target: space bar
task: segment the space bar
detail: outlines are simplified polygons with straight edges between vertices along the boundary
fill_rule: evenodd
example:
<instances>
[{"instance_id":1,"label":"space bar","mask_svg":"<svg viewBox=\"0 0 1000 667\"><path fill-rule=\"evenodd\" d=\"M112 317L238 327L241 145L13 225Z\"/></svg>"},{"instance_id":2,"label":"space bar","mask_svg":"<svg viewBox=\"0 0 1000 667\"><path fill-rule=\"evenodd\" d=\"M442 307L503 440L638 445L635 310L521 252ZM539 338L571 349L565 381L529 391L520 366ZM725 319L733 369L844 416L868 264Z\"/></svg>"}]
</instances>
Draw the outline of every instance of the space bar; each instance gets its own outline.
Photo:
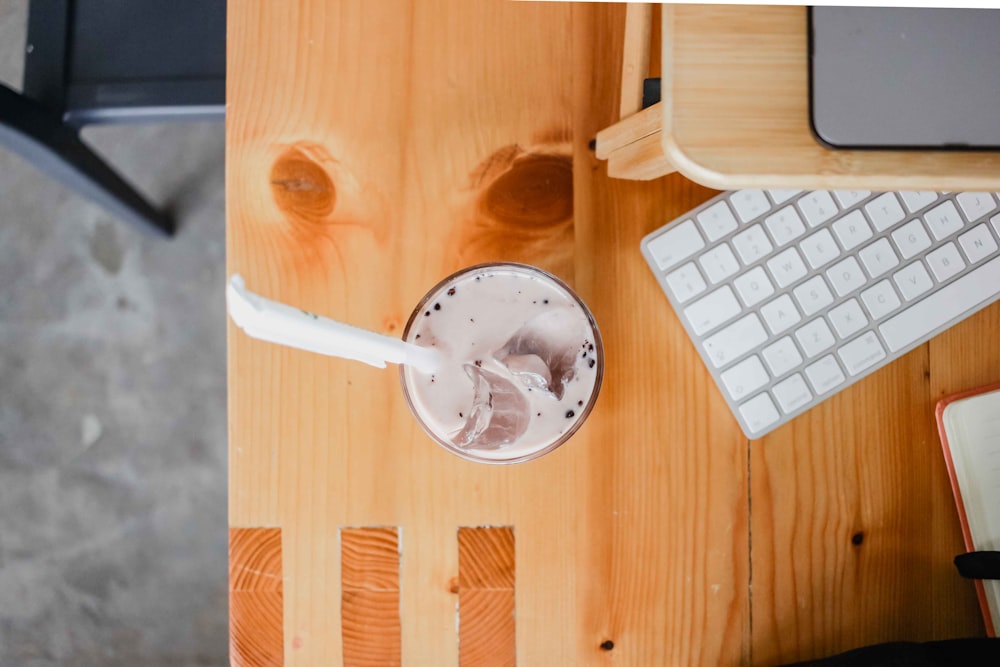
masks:
<instances>
[{"instance_id":1,"label":"space bar","mask_svg":"<svg viewBox=\"0 0 1000 667\"><path fill-rule=\"evenodd\" d=\"M933 331L978 305L986 303L1000 294L1000 256L986 264L954 281L913 306L880 325L879 330L891 351L895 352L925 337Z\"/></svg>"}]
</instances>

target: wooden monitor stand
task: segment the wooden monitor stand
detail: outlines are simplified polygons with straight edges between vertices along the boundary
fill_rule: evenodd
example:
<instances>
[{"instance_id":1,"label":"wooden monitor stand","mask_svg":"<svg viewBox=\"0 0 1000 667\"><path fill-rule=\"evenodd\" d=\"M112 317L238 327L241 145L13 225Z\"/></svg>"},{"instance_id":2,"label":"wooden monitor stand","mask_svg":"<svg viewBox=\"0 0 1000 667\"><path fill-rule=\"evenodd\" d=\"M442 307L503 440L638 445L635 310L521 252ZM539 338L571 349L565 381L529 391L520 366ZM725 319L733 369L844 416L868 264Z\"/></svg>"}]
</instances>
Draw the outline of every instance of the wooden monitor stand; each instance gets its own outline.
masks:
<instances>
[{"instance_id":1,"label":"wooden monitor stand","mask_svg":"<svg viewBox=\"0 0 1000 667\"><path fill-rule=\"evenodd\" d=\"M597 134L596 155L608 161L609 176L643 181L676 171L701 184L722 189L753 187L858 188L873 190L1000 190L1000 151L880 151L830 150L814 140L809 124L807 41L807 23L805 7L767 6L662 5L662 102L646 109L622 116L621 121ZM628 5L622 87L622 111L628 111L625 100L634 100L637 76L623 76L627 64L641 62L641 38L651 33L652 13L647 6Z\"/></svg>"}]
</instances>

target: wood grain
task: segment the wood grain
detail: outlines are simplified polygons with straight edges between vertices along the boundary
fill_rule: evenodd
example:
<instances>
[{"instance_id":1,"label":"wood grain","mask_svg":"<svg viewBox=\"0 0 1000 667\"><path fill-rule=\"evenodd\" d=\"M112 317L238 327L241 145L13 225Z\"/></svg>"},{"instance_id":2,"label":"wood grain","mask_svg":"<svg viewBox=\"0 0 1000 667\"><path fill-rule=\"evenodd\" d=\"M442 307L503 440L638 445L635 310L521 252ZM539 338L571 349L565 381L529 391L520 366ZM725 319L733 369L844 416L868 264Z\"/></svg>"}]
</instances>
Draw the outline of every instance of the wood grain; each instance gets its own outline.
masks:
<instances>
[{"instance_id":1,"label":"wood grain","mask_svg":"<svg viewBox=\"0 0 1000 667\"><path fill-rule=\"evenodd\" d=\"M601 398L587 429L587 458L572 475L589 481L585 491L560 503L583 503L574 550L578 555L574 573L579 621L586 630L585 652L578 658L549 664L696 665L730 665L742 662L749 646L746 445L677 319L665 305L660 289L636 255L642 236L715 194L677 175L647 183L609 180L594 156L581 145L575 159L577 285L595 312L604 337L607 366ZM621 48L615 6L579 10L575 47L578 72L599 72ZM587 137L613 119L614 82L591 74L577 91L578 136ZM515 522L518 533L518 643L524 645L524 626L549 624L546 617L523 618L530 611L521 594L531 588L537 561L529 555L522 517ZM528 664L546 664L544 653ZM546 544L557 544L551 535L545 537Z\"/></svg>"},{"instance_id":2,"label":"wood grain","mask_svg":"<svg viewBox=\"0 0 1000 667\"><path fill-rule=\"evenodd\" d=\"M861 188L872 190L924 189L929 190L1000 190L1000 152L890 151L828 150L815 140L809 126L806 7L679 5L663 7L663 142L666 155L681 173L702 183L724 189L748 187Z\"/></svg>"},{"instance_id":3,"label":"wood grain","mask_svg":"<svg viewBox=\"0 0 1000 667\"><path fill-rule=\"evenodd\" d=\"M595 155L600 159L608 159L612 153L630 144L650 135L658 135L662 126L662 103L658 103L610 126L602 129L596 134Z\"/></svg>"},{"instance_id":4,"label":"wood grain","mask_svg":"<svg viewBox=\"0 0 1000 667\"><path fill-rule=\"evenodd\" d=\"M652 180L676 172L676 168L663 151L663 147L658 134L653 134L642 138L615 151L608 158L607 173L610 178L615 178L633 180Z\"/></svg>"},{"instance_id":5,"label":"wood grain","mask_svg":"<svg viewBox=\"0 0 1000 667\"><path fill-rule=\"evenodd\" d=\"M401 665L402 661L401 644L399 566L400 556L397 529L393 527L362 527L341 529L341 623L343 646L343 664L348 667Z\"/></svg>"},{"instance_id":6,"label":"wood grain","mask_svg":"<svg viewBox=\"0 0 1000 667\"><path fill-rule=\"evenodd\" d=\"M513 666L516 662L515 607L515 540L513 527L465 527L458 530L458 588L459 664L464 667L492 667Z\"/></svg>"},{"instance_id":7,"label":"wood grain","mask_svg":"<svg viewBox=\"0 0 1000 667\"><path fill-rule=\"evenodd\" d=\"M231 663L238 667L269 667L283 665L283 615L281 530L276 528L231 528L229 532L230 650Z\"/></svg>"},{"instance_id":8,"label":"wood grain","mask_svg":"<svg viewBox=\"0 0 1000 667\"><path fill-rule=\"evenodd\" d=\"M253 2L234 0L229 5L227 100L227 270L241 273L255 292L364 327L398 336L413 306L434 282L471 261L522 259L549 269L572 284L592 309L604 338L607 370L595 410L571 442L537 461L513 466L479 466L450 455L425 437L405 407L396 373L268 345L229 327L229 526L273 526L281 529L284 663L324 667L345 663L344 609L398 610L401 659L407 664L458 667L460 649L455 619L459 526L517 526L515 657L518 665L726 665L771 662L889 634L931 639L978 627L973 590L954 582L947 553L960 537L945 496L948 481L936 464L927 401L936 390L912 355L750 449L637 250L641 237L714 194L675 174L649 183L611 180L587 144L617 118L624 19L623 5L448 0ZM398 606L369 590L352 598L343 586L341 526L397 526L404 556L398 563ZM991 371L974 365L971 335L997 323L980 317L975 329L930 347L929 367L943 370L952 355L961 357L947 376L949 386ZM389 571L348 565L347 571L382 581ZM887 569L901 561L916 577ZM849 540L859 530L866 534L859 549ZM484 599L482 609L506 609Z\"/></svg>"},{"instance_id":9,"label":"wood grain","mask_svg":"<svg viewBox=\"0 0 1000 667\"><path fill-rule=\"evenodd\" d=\"M649 75L653 13L653 5L646 3L627 3L626 10L621 78L621 92L619 110L619 118L624 119L636 113L642 109L644 79Z\"/></svg>"}]
</instances>

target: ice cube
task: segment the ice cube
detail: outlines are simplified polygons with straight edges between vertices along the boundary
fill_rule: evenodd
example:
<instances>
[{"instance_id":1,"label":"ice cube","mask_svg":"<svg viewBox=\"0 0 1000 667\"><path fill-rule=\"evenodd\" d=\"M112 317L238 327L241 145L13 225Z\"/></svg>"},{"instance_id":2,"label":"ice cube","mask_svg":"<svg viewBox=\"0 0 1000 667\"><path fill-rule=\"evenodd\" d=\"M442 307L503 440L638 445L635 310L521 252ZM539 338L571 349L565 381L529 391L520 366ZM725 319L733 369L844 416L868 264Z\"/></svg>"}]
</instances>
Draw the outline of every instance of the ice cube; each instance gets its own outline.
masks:
<instances>
[{"instance_id":1,"label":"ice cube","mask_svg":"<svg viewBox=\"0 0 1000 667\"><path fill-rule=\"evenodd\" d=\"M544 361L538 355L532 354L524 355L510 355L505 358L503 363L512 374L525 386L534 389L547 393L551 393L549 389L552 381L550 370Z\"/></svg>"},{"instance_id":2,"label":"ice cube","mask_svg":"<svg viewBox=\"0 0 1000 667\"><path fill-rule=\"evenodd\" d=\"M504 364L523 381L538 378L526 378L516 366L523 363L519 358L533 356L538 358L548 371L547 390L559 400L565 391L565 385L575 377L575 363L578 349L587 336L587 327L577 311L570 308L552 308L532 318L514 334L493 356ZM543 378L544 374L531 372Z\"/></svg>"},{"instance_id":3,"label":"ice cube","mask_svg":"<svg viewBox=\"0 0 1000 667\"><path fill-rule=\"evenodd\" d=\"M496 373L471 364L464 364L464 368L474 385L473 405L464 426L451 440L456 446L467 449L493 450L514 442L527 431L530 415L530 406L520 389L512 382Z\"/></svg>"}]
</instances>

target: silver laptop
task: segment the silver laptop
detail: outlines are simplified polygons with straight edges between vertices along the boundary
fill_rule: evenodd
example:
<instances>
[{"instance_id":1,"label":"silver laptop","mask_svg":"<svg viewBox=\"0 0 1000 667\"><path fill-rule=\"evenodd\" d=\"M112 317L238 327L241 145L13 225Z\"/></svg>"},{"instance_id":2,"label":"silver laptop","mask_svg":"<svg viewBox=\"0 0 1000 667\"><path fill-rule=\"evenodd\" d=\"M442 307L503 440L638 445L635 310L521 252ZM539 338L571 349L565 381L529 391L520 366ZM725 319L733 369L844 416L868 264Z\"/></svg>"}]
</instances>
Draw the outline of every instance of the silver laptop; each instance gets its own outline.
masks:
<instances>
[{"instance_id":1,"label":"silver laptop","mask_svg":"<svg viewBox=\"0 0 1000 667\"><path fill-rule=\"evenodd\" d=\"M810 95L812 128L819 141L837 148L1000 149L1000 9L869 8L863 7L814 7L810 9Z\"/></svg>"}]
</instances>

